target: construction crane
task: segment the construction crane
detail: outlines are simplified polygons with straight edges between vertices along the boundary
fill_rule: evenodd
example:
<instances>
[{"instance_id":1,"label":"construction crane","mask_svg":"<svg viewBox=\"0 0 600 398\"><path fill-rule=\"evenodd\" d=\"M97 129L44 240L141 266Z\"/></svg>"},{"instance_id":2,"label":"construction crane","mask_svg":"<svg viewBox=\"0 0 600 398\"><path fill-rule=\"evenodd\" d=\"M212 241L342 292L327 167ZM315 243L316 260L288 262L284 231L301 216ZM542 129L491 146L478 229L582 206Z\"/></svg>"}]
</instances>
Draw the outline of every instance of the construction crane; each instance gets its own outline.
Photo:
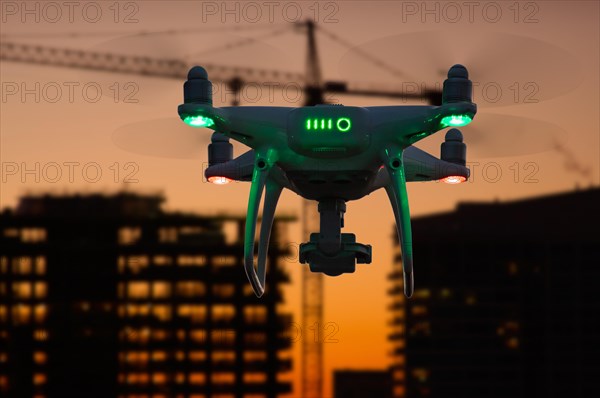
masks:
<instances>
[{"instance_id":1,"label":"construction crane","mask_svg":"<svg viewBox=\"0 0 600 398\"><path fill-rule=\"evenodd\" d=\"M245 67L234 67L202 63L213 81L225 83L234 94L233 105L239 105L239 93L246 83L270 85L274 82L302 82L306 107L324 103L325 94L330 93L409 100L424 100L434 105L441 104L441 90L426 90L418 93L406 92L402 88L388 85L381 87L371 84L360 84L343 81L323 81L317 46L316 31L322 32L331 39L348 48L354 47L333 33L318 26L311 20L293 25L307 36L307 53L305 74ZM185 80L192 64L177 58L168 59L148 56L124 55L109 52L71 49L29 44L6 40L0 43L0 60L61 67ZM302 322L304 333L313 332L315 339L302 338L302 388L301 397L306 398L321 398L323 394L323 300L324 294L322 274L311 272L307 266L302 269ZM303 235L308 236L310 232L319 229L317 208L313 202L304 200L302 205ZM377 66L397 75L401 74L398 70L369 54L362 54ZM229 49L252 43L256 40L246 38L241 41L225 47ZM68 38L78 34L66 34ZM166 31L172 35L176 30Z\"/></svg>"}]
</instances>

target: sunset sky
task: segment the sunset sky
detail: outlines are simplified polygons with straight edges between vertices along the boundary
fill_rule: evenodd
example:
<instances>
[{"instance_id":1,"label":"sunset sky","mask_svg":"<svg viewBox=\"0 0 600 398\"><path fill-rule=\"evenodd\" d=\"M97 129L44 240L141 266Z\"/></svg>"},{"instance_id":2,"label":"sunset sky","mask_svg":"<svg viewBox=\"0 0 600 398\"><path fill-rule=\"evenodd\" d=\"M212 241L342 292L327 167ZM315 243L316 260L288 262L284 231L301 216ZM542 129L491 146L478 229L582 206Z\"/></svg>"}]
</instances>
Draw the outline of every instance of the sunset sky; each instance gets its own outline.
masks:
<instances>
[{"instance_id":1,"label":"sunset sky","mask_svg":"<svg viewBox=\"0 0 600 398\"><path fill-rule=\"evenodd\" d=\"M239 2L229 2L226 11L221 2L167 1L122 2L116 10L111 2L79 2L73 11L44 9L41 2L28 3L34 14L25 13L22 2L2 1L1 41L169 57L188 57L190 65L206 63L305 72L306 38L289 27L292 20L312 18L322 27L352 45L349 49L321 33L317 37L324 78L400 86L404 77L419 84L444 81L441 73L457 62L468 67L474 79L503 89L499 107L484 99L478 102L479 112L472 125L485 121L485 128L466 135L483 144L470 146L467 138L467 160L472 166L472 180L462 185L448 185L436 182L408 184L412 216L450 210L459 202L509 200L600 184L599 94L599 5L597 1L477 2L470 8L463 3L386 1L288 2L254 2L261 14ZM2 98L0 104L0 154L2 165L0 208L15 206L19 196L28 193L116 192L121 189L166 195L166 209L191 211L204 214L229 213L244 214L250 185L241 183L217 186L204 182L202 172L207 156L203 145L211 132L198 129L197 157L180 158L158 157L125 151L112 143L115 130L122 126L164 118L176 119L177 105L182 102L182 80L96 72L1 61ZM389 362L387 276L392 269L393 215L385 193L381 190L360 201L348 203L344 232L355 233L359 242L373 244L373 264L357 266L356 273L326 280L324 322L336 322L338 343L325 344L327 391L333 368L383 368ZM302 103L276 89L272 96L246 92L241 105L298 106ZM286 290L287 304L300 322L300 264L291 261L286 266L293 278ZM278 213L300 215L300 197L288 191L283 194ZM391 100L336 96L330 100L356 106L395 104ZM215 28L213 32L127 37L140 33L189 28ZM417 144L438 157L443 131ZM531 131L524 136L511 132L516 117L526 118ZM107 94L94 103L82 88L93 85ZM223 46L249 37L260 38L250 45L224 51ZM304 242L299 223L291 228L289 238L291 242ZM135 85L138 104L122 102L123 95L131 94L128 83ZM71 39L60 34L69 32L112 33ZM391 66L379 67L361 57L365 52ZM214 106L226 106L231 97L215 94ZM419 285L419 259L415 257L415 284ZM524 103L528 94L545 101ZM286 32L267 36L268 31L281 28ZM123 183L129 174L138 182ZM241 154L244 146L236 144L236 154ZM114 102L115 86L121 101ZM55 176L57 163L63 175ZM24 88L34 92L23 95Z\"/></svg>"}]
</instances>

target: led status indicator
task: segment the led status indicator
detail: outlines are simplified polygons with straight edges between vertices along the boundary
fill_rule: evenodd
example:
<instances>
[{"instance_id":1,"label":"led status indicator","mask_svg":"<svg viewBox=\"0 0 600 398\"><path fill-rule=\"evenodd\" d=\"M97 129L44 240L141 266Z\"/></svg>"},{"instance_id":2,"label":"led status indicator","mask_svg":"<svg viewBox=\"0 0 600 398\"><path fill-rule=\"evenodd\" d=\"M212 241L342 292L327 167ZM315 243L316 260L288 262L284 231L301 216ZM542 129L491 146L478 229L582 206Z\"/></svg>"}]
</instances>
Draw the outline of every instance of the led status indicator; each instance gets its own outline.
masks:
<instances>
[{"instance_id":1,"label":"led status indicator","mask_svg":"<svg viewBox=\"0 0 600 398\"><path fill-rule=\"evenodd\" d=\"M199 115L195 116L186 116L183 120L185 123L191 126L196 127L210 127L214 125L214 120L210 117L203 116Z\"/></svg>"},{"instance_id":2,"label":"led status indicator","mask_svg":"<svg viewBox=\"0 0 600 398\"><path fill-rule=\"evenodd\" d=\"M335 129L341 132L346 132L350 130L352 125L351 120L345 117L336 119L328 118L306 118L305 124L306 130L319 131L331 131Z\"/></svg>"},{"instance_id":3,"label":"led status indicator","mask_svg":"<svg viewBox=\"0 0 600 398\"><path fill-rule=\"evenodd\" d=\"M460 114L456 115L452 115L446 116L441 119L441 125L445 127L451 126L454 127L459 127L464 126L470 123L472 120L471 116L464 114Z\"/></svg>"}]
</instances>

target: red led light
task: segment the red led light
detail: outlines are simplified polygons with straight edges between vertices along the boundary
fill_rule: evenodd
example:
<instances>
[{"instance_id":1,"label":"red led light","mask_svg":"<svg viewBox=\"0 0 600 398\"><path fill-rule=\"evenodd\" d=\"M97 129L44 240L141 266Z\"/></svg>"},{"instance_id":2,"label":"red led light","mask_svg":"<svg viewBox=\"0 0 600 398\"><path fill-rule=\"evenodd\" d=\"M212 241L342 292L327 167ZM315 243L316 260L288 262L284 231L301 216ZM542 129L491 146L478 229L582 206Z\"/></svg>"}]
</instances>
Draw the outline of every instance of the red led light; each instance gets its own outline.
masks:
<instances>
[{"instance_id":1,"label":"red led light","mask_svg":"<svg viewBox=\"0 0 600 398\"><path fill-rule=\"evenodd\" d=\"M442 179L440 180L442 181L449 184L458 184L466 181L466 177L462 176L449 176Z\"/></svg>"},{"instance_id":2,"label":"red led light","mask_svg":"<svg viewBox=\"0 0 600 398\"><path fill-rule=\"evenodd\" d=\"M219 185L223 185L227 184L232 181L232 180L226 177L220 176L210 176L212 177L208 177L208 181L211 183Z\"/></svg>"}]
</instances>

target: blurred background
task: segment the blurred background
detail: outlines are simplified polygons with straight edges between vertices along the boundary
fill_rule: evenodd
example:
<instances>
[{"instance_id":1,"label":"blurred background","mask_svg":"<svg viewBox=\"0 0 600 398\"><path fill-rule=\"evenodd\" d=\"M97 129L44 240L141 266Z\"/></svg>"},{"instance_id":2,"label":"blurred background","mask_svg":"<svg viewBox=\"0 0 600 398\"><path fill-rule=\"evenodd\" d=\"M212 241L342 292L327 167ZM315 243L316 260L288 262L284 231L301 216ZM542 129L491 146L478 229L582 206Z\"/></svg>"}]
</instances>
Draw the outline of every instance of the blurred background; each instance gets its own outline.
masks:
<instances>
[{"instance_id":1,"label":"blurred background","mask_svg":"<svg viewBox=\"0 0 600 398\"><path fill-rule=\"evenodd\" d=\"M1 1L0 209L0 393L15 397L188 397L416 397L597 396L599 300L593 290L599 278L598 189L600 175L598 2L584 1L488 2L323 1L316 2L94 1L54 2ZM301 199L290 191L282 194L271 248L268 293L260 300L252 295L241 267L243 248L240 238L250 186L244 183L213 185L204 179L210 130L189 128L178 120L175 107L182 102L182 84L191 65L205 65L214 84L214 106L245 105L299 106L323 102L351 105L434 104L448 68L458 62L469 68L479 112L471 125L463 128L471 177L464 184L410 183L408 188L413 219L416 293L409 301L401 296L401 260L388 199L381 190L348 206L345 229L373 247L373 263L338 277L307 276L298 260L297 245L307 240ZM444 131L419 142L418 146L438 157ZM246 149L235 143L236 156Z\"/></svg>"}]
</instances>

